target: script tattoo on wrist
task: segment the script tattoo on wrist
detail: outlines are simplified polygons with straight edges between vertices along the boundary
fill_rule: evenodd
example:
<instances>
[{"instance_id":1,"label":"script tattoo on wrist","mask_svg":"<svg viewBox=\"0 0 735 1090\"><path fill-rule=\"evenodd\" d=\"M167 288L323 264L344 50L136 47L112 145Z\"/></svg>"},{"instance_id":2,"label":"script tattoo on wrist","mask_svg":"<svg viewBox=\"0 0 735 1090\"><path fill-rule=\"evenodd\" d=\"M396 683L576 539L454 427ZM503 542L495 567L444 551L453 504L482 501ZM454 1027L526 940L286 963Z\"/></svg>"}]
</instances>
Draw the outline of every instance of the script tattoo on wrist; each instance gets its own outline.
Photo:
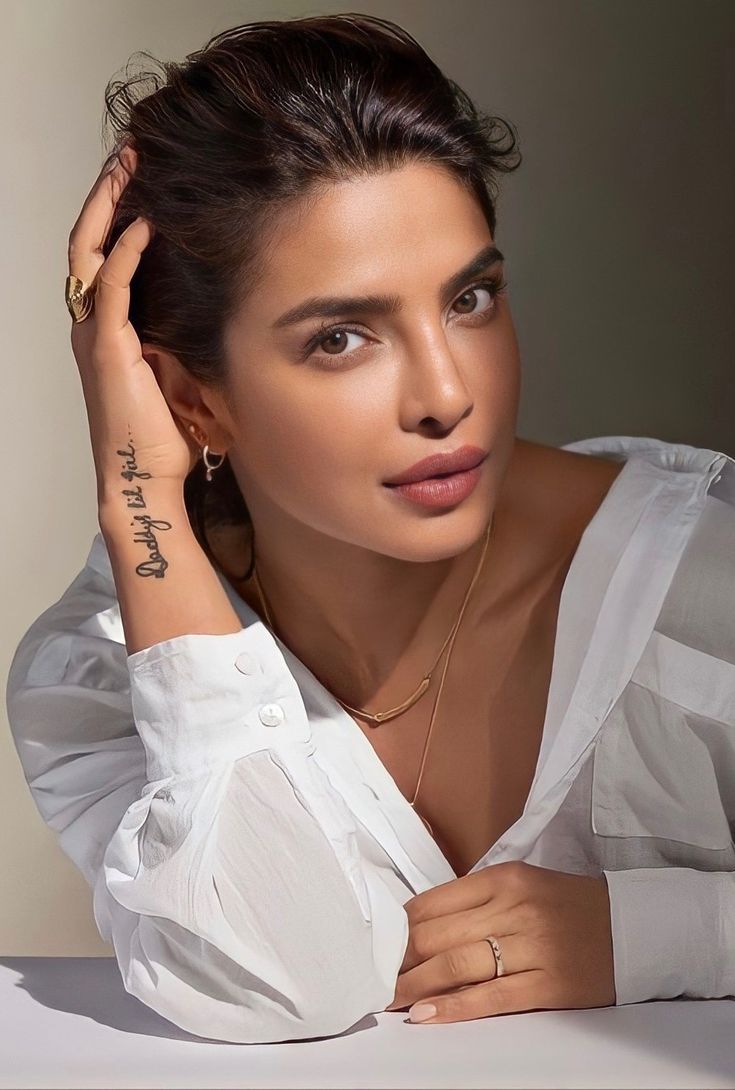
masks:
<instances>
[{"instance_id":1,"label":"script tattoo on wrist","mask_svg":"<svg viewBox=\"0 0 735 1090\"><path fill-rule=\"evenodd\" d=\"M172 528L172 524L164 519L154 519L148 514L134 514L130 523L131 527L139 526L132 537L136 543L142 543L148 548L149 559L136 566L136 573L143 577L163 578L168 565L160 551L155 531L164 531ZM151 479L153 474L140 470L137 463L135 447L131 436L126 449L120 449L115 452L125 459L120 476L128 482ZM128 510L148 509L140 483L122 490ZM132 431L128 426L129 437Z\"/></svg>"}]
</instances>

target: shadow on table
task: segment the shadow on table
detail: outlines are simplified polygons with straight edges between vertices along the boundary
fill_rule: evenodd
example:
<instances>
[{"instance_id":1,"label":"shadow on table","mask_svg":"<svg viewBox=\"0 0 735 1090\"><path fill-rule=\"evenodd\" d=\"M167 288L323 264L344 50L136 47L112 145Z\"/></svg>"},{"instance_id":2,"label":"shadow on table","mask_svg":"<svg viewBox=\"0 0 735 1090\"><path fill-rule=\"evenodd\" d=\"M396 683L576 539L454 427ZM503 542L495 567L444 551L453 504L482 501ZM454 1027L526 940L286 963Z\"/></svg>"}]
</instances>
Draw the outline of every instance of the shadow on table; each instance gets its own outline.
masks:
<instances>
[{"instance_id":1,"label":"shadow on table","mask_svg":"<svg viewBox=\"0 0 735 1090\"><path fill-rule=\"evenodd\" d=\"M529 1036L537 1041L534 1049L519 1058L519 1073L530 1064L535 1072L539 1063L550 1062L559 1048L563 1050L582 1032L614 1046L618 1043L624 1050L663 1056L702 1075L702 1086L707 1085L707 1073L728 1080L735 1074L735 1002L730 999L703 1000L663 1000L617 1007L573 1010L543 1010L532 1012L543 1020L529 1028ZM197 1043L228 1045L237 1044L191 1034L172 1023L125 991L114 957L9 957L0 957L0 963L21 976L16 983L44 1007L87 1018L123 1032ZM299 1039L287 1043L293 1045L348 1036L378 1026L375 1015L368 1015L340 1035ZM526 1019L531 1011L501 1016L502 1020ZM405 1011L394 1016L405 1019Z\"/></svg>"},{"instance_id":2,"label":"shadow on table","mask_svg":"<svg viewBox=\"0 0 735 1090\"><path fill-rule=\"evenodd\" d=\"M23 989L42 1006L92 1020L98 1023L123 1032L183 1041L222 1045L233 1045L238 1043L203 1037L187 1032L157 1013L125 990L115 957L38 957L0 956L0 964L18 973L22 977L15 985ZM345 1037L377 1025L374 1015L369 1015L339 1036ZM288 1043L299 1044L322 1039L317 1037L299 1039Z\"/></svg>"}]
</instances>

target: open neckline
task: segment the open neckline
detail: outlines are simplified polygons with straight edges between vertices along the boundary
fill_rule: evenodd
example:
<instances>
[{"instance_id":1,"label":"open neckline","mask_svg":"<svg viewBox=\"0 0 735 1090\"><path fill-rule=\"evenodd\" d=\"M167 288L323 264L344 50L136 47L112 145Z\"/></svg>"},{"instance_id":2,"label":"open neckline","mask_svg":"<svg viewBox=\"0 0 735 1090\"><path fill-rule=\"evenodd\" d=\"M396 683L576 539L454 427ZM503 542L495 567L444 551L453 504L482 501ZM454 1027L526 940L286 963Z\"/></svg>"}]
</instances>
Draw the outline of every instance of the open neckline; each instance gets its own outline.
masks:
<instances>
[{"instance_id":1,"label":"open neckline","mask_svg":"<svg viewBox=\"0 0 735 1090\"><path fill-rule=\"evenodd\" d=\"M507 851L514 858L541 833L549 806L559 803L577 758L593 739L631 663L616 666L600 677L600 667L590 669L588 646L598 637L597 659L602 649L633 643L632 656L638 654L637 646L656 617L649 601L631 634L629 618L616 615L615 595L610 591L611 575L600 572L600 560L617 555L616 567L642 568L628 551L642 515L659 490L666 492L653 518L654 532L668 531L667 519L678 514L682 504L689 506L705 477L707 492L731 486L735 480L735 458L722 452L643 436L610 435L578 440L558 448L616 459L625 463L582 533L565 579L559 607L547 707L535 772L523 814L470 869L469 875ZM312 672L273 634L276 642L301 689L310 722L310 734L318 734L325 744L312 745L311 754L349 805L353 818L364 825L416 891L459 877L357 723ZM112 566L102 532L96 534L84 564L102 575L115 593ZM264 621L217 570L220 581L244 627ZM659 565L641 575L635 594L650 599L649 585L658 593L666 582ZM687 536L676 532L678 544L668 551L679 554ZM585 583L585 595L575 595L577 584ZM118 638L125 643L118 615ZM732 472L722 475L724 461Z\"/></svg>"},{"instance_id":2,"label":"open neckline","mask_svg":"<svg viewBox=\"0 0 735 1090\"><path fill-rule=\"evenodd\" d=\"M332 724L339 724L346 739L359 749L362 766L373 782L381 786L380 798L391 803L392 818L408 830L413 825L413 841L423 847L424 866L418 868L425 872L427 865L436 871L437 864L447 872L443 880L459 877L421 817L403 793L356 720L339 703L331 692L269 627L288 664L309 683L322 713L326 712ZM550 679L540 744L531 785L522 814L480 857L466 873L471 874L481 868L496 846L522 822L535 796L535 788L551 747L549 743L550 712L558 702L560 649L564 649L571 637L573 620L569 609L579 569L597 529L622 490L636 453L630 450L627 457L617 459L624 464L581 534L562 586L558 610ZM221 574L220 579L244 625L259 621L268 627L264 618L242 598ZM331 765L328 752L320 763ZM372 806L378 808L379 804L373 790ZM343 771L343 782L350 781ZM596 610L596 603L588 607ZM399 840L403 831L399 827Z\"/></svg>"}]
</instances>

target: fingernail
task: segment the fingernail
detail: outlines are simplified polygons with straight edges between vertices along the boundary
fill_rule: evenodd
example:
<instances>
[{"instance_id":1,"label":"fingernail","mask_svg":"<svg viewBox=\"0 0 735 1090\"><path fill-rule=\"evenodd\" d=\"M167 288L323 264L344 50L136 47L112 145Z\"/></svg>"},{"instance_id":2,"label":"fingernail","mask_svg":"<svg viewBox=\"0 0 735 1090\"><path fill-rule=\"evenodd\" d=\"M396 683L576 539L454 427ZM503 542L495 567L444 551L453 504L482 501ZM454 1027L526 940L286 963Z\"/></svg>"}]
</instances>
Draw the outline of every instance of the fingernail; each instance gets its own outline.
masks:
<instances>
[{"instance_id":1,"label":"fingernail","mask_svg":"<svg viewBox=\"0 0 735 1090\"><path fill-rule=\"evenodd\" d=\"M435 1016L437 1012L437 1008L433 1004L417 1003L412 1006L409 1010L409 1022L421 1022Z\"/></svg>"}]
</instances>

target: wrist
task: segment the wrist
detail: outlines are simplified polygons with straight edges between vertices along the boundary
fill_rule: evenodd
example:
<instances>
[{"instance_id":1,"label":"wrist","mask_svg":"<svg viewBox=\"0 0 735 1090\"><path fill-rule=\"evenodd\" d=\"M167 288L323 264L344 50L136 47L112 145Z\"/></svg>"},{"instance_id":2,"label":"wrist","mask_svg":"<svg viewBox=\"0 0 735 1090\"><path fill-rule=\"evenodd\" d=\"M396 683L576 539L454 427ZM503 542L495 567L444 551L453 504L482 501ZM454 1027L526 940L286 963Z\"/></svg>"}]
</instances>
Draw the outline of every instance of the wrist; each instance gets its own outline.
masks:
<instances>
[{"instance_id":1,"label":"wrist","mask_svg":"<svg viewBox=\"0 0 735 1090\"><path fill-rule=\"evenodd\" d=\"M191 530L183 493L183 486L174 482L163 481L147 482L143 493L135 489L128 492L117 481L114 486L98 487L98 522L103 535L119 532L123 528L129 529L147 527L158 522L171 524L171 528Z\"/></svg>"}]
</instances>

